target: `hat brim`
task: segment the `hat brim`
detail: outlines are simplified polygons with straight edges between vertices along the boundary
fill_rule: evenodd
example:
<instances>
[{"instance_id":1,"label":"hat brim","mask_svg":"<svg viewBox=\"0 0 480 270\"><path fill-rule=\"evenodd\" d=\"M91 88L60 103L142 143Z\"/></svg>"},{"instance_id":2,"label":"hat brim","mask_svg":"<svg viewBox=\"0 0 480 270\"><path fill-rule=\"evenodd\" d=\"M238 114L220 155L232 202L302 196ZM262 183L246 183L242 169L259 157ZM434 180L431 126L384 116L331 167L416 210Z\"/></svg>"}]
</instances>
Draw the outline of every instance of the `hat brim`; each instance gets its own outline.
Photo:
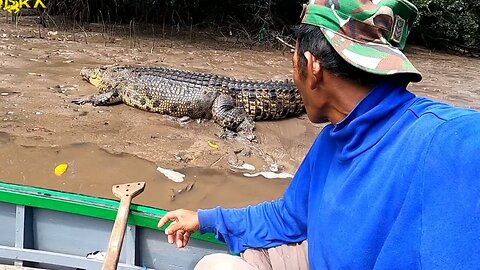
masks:
<instances>
[{"instance_id":1,"label":"hat brim","mask_svg":"<svg viewBox=\"0 0 480 270\"><path fill-rule=\"evenodd\" d=\"M342 58L353 66L370 73L381 75L403 74L410 75L410 81L414 82L418 82L422 80L422 75L399 49L391 46L372 42L368 43L362 43L323 27L319 27L328 41Z\"/></svg>"}]
</instances>

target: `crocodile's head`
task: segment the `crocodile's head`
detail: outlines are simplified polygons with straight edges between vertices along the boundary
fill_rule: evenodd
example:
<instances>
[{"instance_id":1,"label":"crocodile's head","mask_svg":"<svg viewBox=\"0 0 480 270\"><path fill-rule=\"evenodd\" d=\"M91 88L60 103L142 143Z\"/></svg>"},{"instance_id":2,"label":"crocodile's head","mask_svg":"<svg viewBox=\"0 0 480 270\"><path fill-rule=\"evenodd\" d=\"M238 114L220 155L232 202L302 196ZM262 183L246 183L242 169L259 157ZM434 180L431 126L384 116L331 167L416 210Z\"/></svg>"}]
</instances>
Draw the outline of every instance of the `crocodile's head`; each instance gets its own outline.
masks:
<instances>
[{"instance_id":1,"label":"crocodile's head","mask_svg":"<svg viewBox=\"0 0 480 270\"><path fill-rule=\"evenodd\" d=\"M85 68L81 69L80 74L84 80L88 81L89 82L93 85L100 89L101 89L105 88L104 81L105 80L103 80L106 69L100 68Z\"/></svg>"},{"instance_id":2,"label":"crocodile's head","mask_svg":"<svg viewBox=\"0 0 480 270\"><path fill-rule=\"evenodd\" d=\"M121 78L120 73L125 70L121 67L111 66L104 66L99 68L81 68L80 74L84 80L89 82L100 90L100 92L105 92L110 90L111 88L117 86Z\"/></svg>"}]
</instances>

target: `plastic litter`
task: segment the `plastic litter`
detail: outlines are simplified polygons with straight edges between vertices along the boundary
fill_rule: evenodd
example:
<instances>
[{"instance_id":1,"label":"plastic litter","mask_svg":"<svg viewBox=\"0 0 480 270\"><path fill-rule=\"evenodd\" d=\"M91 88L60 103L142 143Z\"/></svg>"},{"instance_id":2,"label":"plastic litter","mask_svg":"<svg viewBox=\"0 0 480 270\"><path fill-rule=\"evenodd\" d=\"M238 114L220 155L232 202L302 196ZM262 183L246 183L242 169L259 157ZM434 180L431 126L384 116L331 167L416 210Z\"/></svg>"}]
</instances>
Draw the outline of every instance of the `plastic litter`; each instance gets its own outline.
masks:
<instances>
[{"instance_id":1,"label":"plastic litter","mask_svg":"<svg viewBox=\"0 0 480 270\"><path fill-rule=\"evenodd\" d=\"M231 168L236 169L243 170L254 171L256 169L255 166L252 165L247 163L244 163L240 166L235 166L231 165Z\"/></svg>"},{"instance_id":2,"label":"plastic litter","mask_svg":"<svg viewBox=\"0 0 480 270\"><path fill-rule=\"evenodd\" d=\"M259 172L257 173L244 173L243 175L246 177L256 177L261 175L262 176L268 179L278 179L293 178L293 175L290 174L285 172L278 173L270 172Z\"/></svg>"},{"instance_id":3,"label":"plastic litter","mask_svg":"<svg viewBox=\"0 0 480 270\"><path fill-rule=\"evenodd\" d=\"M158 171L165 175L166 177L174 182L179 183L183 182L184 180L185 175L181 173L171 170L159 167L158 166L157 171Z\"/></svg>"}]
</instances>

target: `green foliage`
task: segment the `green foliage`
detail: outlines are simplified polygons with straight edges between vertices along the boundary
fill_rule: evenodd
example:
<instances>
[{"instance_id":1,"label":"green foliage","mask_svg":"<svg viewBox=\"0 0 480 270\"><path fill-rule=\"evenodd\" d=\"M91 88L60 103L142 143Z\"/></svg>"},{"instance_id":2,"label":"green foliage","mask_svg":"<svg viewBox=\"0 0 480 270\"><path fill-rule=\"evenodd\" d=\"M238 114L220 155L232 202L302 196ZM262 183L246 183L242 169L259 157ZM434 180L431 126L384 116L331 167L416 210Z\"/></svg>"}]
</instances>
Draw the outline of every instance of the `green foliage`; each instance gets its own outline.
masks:
<instances>
[{"instance_id":1,"label":"green foliage","mask_svg":"<svg viewBox=\"0 0 480 270\"><path fill-rule=\"evenodd\" d=\"M426 45L434 47L442 47L476 55L480 53L480 2L475 0L414 0L413 2L419 9L420 15L414 26L413 35L421 38Z\"/></svg>"},{"instance_id":2,"label":"green foliage","mask_svg":"<svg viewBox=\"0 0 480 270\"><path fill-rule=\"evenodd\" d=\"M208 28L216 30L218 34L236 37L243 40L250 40L257 44L274 42L274 36L279 35L285 38L289 35L291 26L298 23L302 4L308 0L75 0L49 0L48 5L51 12L65 15L69 18L74 18L79 22L116 23L128 23L132 21L140 23L150 23L171 25L177 28ZM409 42L419 42L428 46L442 47L475 54L480 54L480 0L411 0L418 7L420 14L415 24Z\"/></svg>"}]
</instances>

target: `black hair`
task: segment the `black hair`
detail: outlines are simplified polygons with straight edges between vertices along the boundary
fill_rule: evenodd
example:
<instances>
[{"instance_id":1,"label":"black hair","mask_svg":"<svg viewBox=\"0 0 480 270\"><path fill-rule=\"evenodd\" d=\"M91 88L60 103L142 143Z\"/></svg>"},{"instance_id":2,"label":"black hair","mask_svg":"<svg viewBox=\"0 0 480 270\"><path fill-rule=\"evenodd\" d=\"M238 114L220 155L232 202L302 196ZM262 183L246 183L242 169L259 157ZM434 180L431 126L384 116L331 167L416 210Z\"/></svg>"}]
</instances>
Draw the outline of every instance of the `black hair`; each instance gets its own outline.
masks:
<instances>
[{"instance_id":1,"label":"black hair","mask_svg":"<svg viewBox=\"0 0 480 270\"><path fill-rule=\"evenodd\" d=\"M319 60L322 67L334 75L340 77L351 80L361 85L367 85L378 84L390 76L373 74L355 67L344 60L335 50L326 39L319 27L317 26L306 24L300 24L293 28L296 37L298 48L297 56L299 61L299 66L300 72L304 77L306 73L307 60L303 54L308 51L315 56Z\"/></svg>"}]
</instances>

